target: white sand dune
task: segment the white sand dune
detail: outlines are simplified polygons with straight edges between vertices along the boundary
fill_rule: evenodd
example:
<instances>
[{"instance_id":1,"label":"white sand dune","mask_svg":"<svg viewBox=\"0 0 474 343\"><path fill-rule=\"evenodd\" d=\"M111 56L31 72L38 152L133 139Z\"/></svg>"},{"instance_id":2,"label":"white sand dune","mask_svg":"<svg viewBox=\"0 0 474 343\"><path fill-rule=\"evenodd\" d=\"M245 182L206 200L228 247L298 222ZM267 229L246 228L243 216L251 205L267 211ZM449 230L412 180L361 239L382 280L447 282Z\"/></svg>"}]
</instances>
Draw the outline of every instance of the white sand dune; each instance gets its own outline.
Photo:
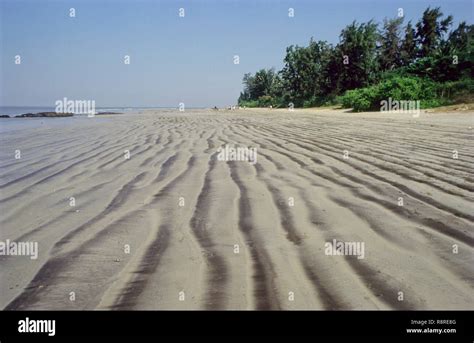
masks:
<instances>
[{"instance_id":1,"label":"white sand dune","mask_svg":"<svg viewBox=\"0 0 474 343\"><path fill-rule=\"evenodd\" d=\"M474 184L473 113L421 114L420 118L394 114L353 114L340 111L270 110L204 111L164 111L86 119L65 127L43 125L2 133L0 155L0 240L39 242L39 256L35 261L26 256L0 256L0 307L6 309L402 309L474 309ZM257 148L258 163L217 160L217 148L226 145ZM325 243L333 240L365 243L365 257L325 255ZM70 198L75 197L76 207L70 207ZM13 159L18 148L22 159ZM130 151L130 159L124 158L125 150ZM342 158L345 150L350 154L348 159Z\"/></svg>"}]
</instances>

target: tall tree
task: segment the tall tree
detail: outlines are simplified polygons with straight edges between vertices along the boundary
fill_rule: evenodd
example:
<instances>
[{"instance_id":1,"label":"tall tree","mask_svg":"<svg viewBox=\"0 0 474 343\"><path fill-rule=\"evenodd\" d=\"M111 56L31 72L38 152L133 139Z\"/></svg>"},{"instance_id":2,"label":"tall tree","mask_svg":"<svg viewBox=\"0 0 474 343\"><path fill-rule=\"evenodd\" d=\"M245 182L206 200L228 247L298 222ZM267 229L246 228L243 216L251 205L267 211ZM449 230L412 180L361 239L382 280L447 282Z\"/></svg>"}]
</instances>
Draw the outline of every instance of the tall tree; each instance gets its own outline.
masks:
<instances>
[{"instance_id":1,"label":"tall tree","mask_svg":"<svg viewBox=\"0 0 474 343\"><path fill-rule=\"evenodd\" d=\"M380 34L380 45L379 64L382 71L389 70L400 66L401 64L400 47L401 43L400 36L400 28L403 21L403 16L398 18L389 20L385 19L382 32Z\"/></svg>"},{"instance_id":2,"label":"tall tree","mask_svg":"<svg viewBox=\"0 0 474 343\"><path fill-rule=\"evenodd\" d=\"M426 57L433 53L440 46L443 36L448 31L453 19L451 15L443 19L440 19L444 16L439 7L432 9L429 6L424 12L420 21L416 24L417 30L416 34L418 43L420 47L419 54L420 58Z\"/></svg>"},{"instance_id":3,"label":"tall tree","mask_svg":"<svg viewBox=\"0 0 474 343\"><path fill-rule=\"evenodd\" d=\"M286 106L290 101L297 105L323 103L348 90L366 87L394 76L421 76L440 82L456 80L467 77L474 77L474 26L463 22L445 38L453 19L450 15L444 18L440 9L428 7L414 27L409 21L404 29L404 36L400 37L402 18L385 20L381 32L377 31L377 24L372 21L360 24L355 21L342 30L339 44L333 46L325 42L311 39L307 47L291 46L287 48L283 69L276 74L273 69L263 69L254 74L245 74L243 82L245 87L238 100L257 100L259 105L271 103Z\"/></svg>"},{"instance_id":4,"label":"tall tree","mask_svg":"<svg viewBox=\"0 0 474 343\"><path fill-rule=\"evenodd\" d=\"M273 68L269 69L262 69L256 72L254 80L254 89L253 91L256 98L266 95L271 95L272 87L274 80L276 74Z\"/></svg>"},{"instance_id":5,"label":"tall tree","mask_svg":"<svg viewBox=\"0 0 474 343\"><path fill-rule=\"evenodd\" d=\"M305 100L323 94L326 88L325 85L326 80L324 74L330 55L332 47L327 42L321 41L315 41L312 39L307 47L291 46L287 48L287 52L284 61L285 65L281 72L282 79L287 93L288 100L300 105Z\"/></svg>"},{"instance_id":6,"label":"tall tree","mask_svg":"<svg viewBox=\"0 0 474 343\"><path fill-rule=\"evenodd\" d=\"M258 98L265 95L269 96L272 94L275 82L279 82L279 79L273 68L269 69L262 69L258 71L253 75L250 73L246 73L243 78L244 90L241 94L239 98L239 102L243 100L258 100Z\"/></svg>"},{"instance_id":7,"label":"tall tree","mask_svg":"<svg viewBox=\"0 0 474 343\"><path fill-rule=\"evenodd\" d=\"M411 23L409 21L405 28L405 35L402 41L400 49L400 61L402 66L406 66L412 63L416 58L418 53L417 49L416 32Z\"/></svg>"},{"instance_id":8,"label":"tall tree","mask_svg":"<svg viewBox=\"0 0 474 343\"><path fill-rule=\"evenodd\" d=\"M372 21L366 23L358 24L354 22L342 30L340 37L340 42L337 49L341 52L340 61L342 65L339 83L342 91L367 86L376 78L377 68L376 44L378 36L377 33L377 24Z\"/></svg>"},{"instance_id":9,"label":"tall tree","mask_svg":"<svg viewBox=\"0 0 474 343\"><path fill-rule=\"evenodd\" d=\"M322 84L322 90L323 94L332 96L341 94L340 78L341 80L342 71L344 66L341 60L342 53L339 46L331 47L327 54L325 67L322 72L322 77L324 81Z\"/></svg>"},{"instance_id":10,"label":"tall tree","mask_svg":"<svg viewBox=\"0 0 474 343\"><path fill-rule=\"evenodd\" d=\"M435 57L433 78L440 81L455 80L464 77L474 77L474 25L468 25L464 22L461 22L455 30L450 33L448 39L442 42L440 48Z\"/></svg>"}]
</instances>

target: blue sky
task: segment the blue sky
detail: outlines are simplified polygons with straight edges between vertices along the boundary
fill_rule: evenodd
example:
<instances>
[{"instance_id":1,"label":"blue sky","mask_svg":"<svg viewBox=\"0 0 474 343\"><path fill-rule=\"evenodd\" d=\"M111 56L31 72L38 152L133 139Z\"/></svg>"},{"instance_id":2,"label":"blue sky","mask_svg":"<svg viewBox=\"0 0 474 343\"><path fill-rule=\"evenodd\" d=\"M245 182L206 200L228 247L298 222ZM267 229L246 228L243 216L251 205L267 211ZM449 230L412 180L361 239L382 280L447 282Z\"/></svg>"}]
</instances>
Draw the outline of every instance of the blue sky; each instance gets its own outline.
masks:
<instances>
[{"instance_id":1,"label":"blue sky","mask_svg":"<svg viewBox=\"0 0 474 343\"><path fill-rule=\"evenodd\" d=\"M117 0L113 1L99 0L52 1L36 0L0 0L1 19L0 99L0 106L54 106L54 102L65 97L76 100L95 100L97 107L118 106L176 106L183 101L187 107L222 106L235 103L242 88L242 74L266 67L281 68L286 47L292 44L305 45L312 38L337 43L340 30L354 20L362 22L374 19L378 22L396 16L398 7L404 8L405 22L418 19L427 6L440 6L445 15L452 14L456 24L463 20L473 24L472 0L425 1L421 0L331 0L241 1L194 0L190 1L168 0ZM288 7L295 9L295 18L288 18ZM178 17L178 8L185 8L185 18ZM233 64L233 55L239 55L240 65ZM69 17L70 7L75 8L76 18ZM16 54L21 56L21 65L14 64ZM130 65L123 64L125 54L130 56Z\"/></svg>"}]
</instances>

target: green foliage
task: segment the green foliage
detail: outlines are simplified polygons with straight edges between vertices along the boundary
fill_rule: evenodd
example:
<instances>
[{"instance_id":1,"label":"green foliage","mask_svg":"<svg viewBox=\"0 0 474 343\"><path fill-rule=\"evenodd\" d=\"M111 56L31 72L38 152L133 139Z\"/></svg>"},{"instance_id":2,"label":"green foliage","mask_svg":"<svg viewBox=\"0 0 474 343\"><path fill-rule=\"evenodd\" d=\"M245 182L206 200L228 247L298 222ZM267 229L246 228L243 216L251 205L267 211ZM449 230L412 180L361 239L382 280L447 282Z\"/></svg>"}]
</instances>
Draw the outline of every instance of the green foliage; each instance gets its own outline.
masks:
<instances>
[{"instance_id":1,"label":"green foliage","mask_svg":"<svg viewBox=\"0 0 474 343\"><path fill-rule=\"evenodd\" d=\"M440 46L443 36L448 30L453 20L452 16L449 16L442 20L440 19L443 15L439 7L432 9L429 6L424 12L420 21L416 24L417 30L416 36L419 46L419 57L427 57Z\"/></svg>"},{"instance_id":2,"label":"green foliage","mask_svg":"<svg viewBox=\"0 0 474 343\"><path fill-rule=\"evenodd\" d=\"M405 36L401 42L400 51L400 64L403 66L409 66L416 58L417 52L416 32L412 25L409 21L405 28Z\"/></svg>"},{"instance_id":3,"label":"green foliage","mask_svg":"<svg viewBox=\"0 0 474 343\"><path fill-rule=\"evenodd\" d=\"M449 105L453 103L451 100L442 98L440 99L426 99L420 100L420 107L421 109L432 108Z\"/></svg>"},{"instance_id":4,"label":"green foliage","mask_svg":"<svg viewBox=\"0 0 474 343\"><path fill-rule=\"evenodd\" d=\"M382 70L391 70L394 68L401 66L402 62L401 53L400 31L400 27L403 21L402 17L394 19L385 20L383 30L380 36L380 44L379 65Z\"/></svg>"},{"instance_id":5,"label":"green foliage","mask_svg":"<svg viewBox=\"0 0 474 343\"><path fill-rule=\"evenodd\" d=\"M341 98L343 108L352 108L356 112L372 110L375 110L380 107L380 94L378 86L373 86L369 87L363 88L347 91Z\"/></svg>"},{"instance_id":6,"label":"green foliage","mask_svg":"<svg viewBox=\"0 0 474 343\"><path fill-rule=\"evenodd\" d=\"M337 49L340 53L341 62L347 61L347 64L343 63L342 64L339 76L339 87L341 91L367 86L372 82L376 80L377 64L376 48L378 35L377 32L377 24L371 21L367 23L358 24L354 22L341 31L340 42Z\"/></svg>"},{"instance_id":7,"label":"green foliage","mask_svg":"<svg viewBox=\"0 0 474 343\"><path fill-rule=\"evenodd\" d=\"M376 86L380 95L387 98L391 98L397 100L419 100L422 98L432 98L436 96L435 92L434 83L431 81L413 77L394 77L380 83Z\"/></svg>"},{"instance_id":8,"label":"green foliage","mask_svg":"<svg viewBox=\"0 0 474 343\"><path fill-rule=\"evenodd\" d=\"M448 33L453 20L451 16L444 17L440 8L427 8L423 13L422 18L413 26L409 21L404 28L402 18L386 19L380 31L377 24L372 21L360 24L355 21L342 30L339 43L334 46L323 41L310 40L308 46L291 46L286 49L283 69L277 73L272 69L262 69L253 74L245 74L243 79L244 89L239 98L240 106L287 107L290 102L297 107L322 106L338 102L357 111L379 109L381 100L389 98L403 100L420 100L421 106L437 106L455 101L462 101L473 98L472 79L474 75L474 25L469 25L463 22L454 30Z\"/></svg>"},{"instance_id":9,"label":"green foliage","mask_svg":"<svg viewBox=\"0 0 474 343\"><path fill-rule=\"evenodd\" d=\"M259 100L239 100L239 106L243 107L247 107L252 108L261 107L258 101Z\"/></svg>"},{"instance_id":10,"label":"green foliage","mask_svg":"<svg viewBox=\"0 0 474 343\"><path fill-rule=\"evenodd\" d=\"M375 110L380 110L381 101L390 99L405 101L409 100L414 101L420 100L420 108L434 107L446 105L453 103L456 98L462 95L467 96L474 92L474 81L471 79L465 79L454 82L438 83L426 78L394 76L375 85L369 87L352 90L347 91L340 99L341 103L344 108L353 108L355 112Z\"/></svg>"},{"instance_id":11,"label":"green foliage","mask_svg":"<svg viewBox=\"0 0 474 343\"><path fill-rule=\"evenodd\" d=\"M455 81L450 81L440 84L439 85L437 90L439 97L444 99L448 99L454 102L474 102L474 80L471 78L465 78Z\"/></svg>"},{"instance_id":12,"label":"green foliage","mask_svg":"<svg viewBox=\"0 0 474 343\"><path fill-rule=\"evenodd\" d=\"M239 102L239 106L252 108L259 107L269 107L271 106L276 108L279 107L283 107L287 106L282 103L280 98L276 98L268 95L262 95L264 96L260 96L257 100L240 100Z\"/></svg>"},{"instance_id":13,"label":"green foliage","mask_svg":"<svg viewBox=\"0 0 474 343\"><path fill-rule=\"evenodd\" d=\"M267 107L273 105L273 98L271 96L267 95L262 95L264 96L259 97L258 102L259 103L261 107Z\"/></svg>"},{"instance_id":14,"label":"green foliage","mask_svg":"<svg viewBox=\"0 0 474 343\"><path fill-rule=\"evenodd\" d=\"M281 72L281 76L283 81L283 85L286 94L286 98L298 106L302 105L303 101L312 97L320 95L327 87L325 73L326 69L331 57L332 46L326 42L320 41L317 42L311 39L308 47L291 46L287 48L284 60L285 65Z\"/></svg>"},{"instance_id":15,"label":"green foliage","mask_svg":"<svg viewBox=\"0 0 474 343\"><path fill-rule=\"evenodd\" d=\"M340 103L337 98L336 96L323 96L317 97L315 96L303 102L303 107L306 108L316 107L325 106L329 106L336 105Z\"/></svg>"},{"instance_id":16,"label":"green foliage","mask_svg":"<svg viewBox=\"0 0 474 343\"><path fill-rule=\"evenodd\" d=\"M249 73L245 74L243 80L244 86L244 90L241 94L239 98L239 105L242 101L257 100L263 96L271 96L277 88L281 82L278 76L273 69L262 69L257 72L253 75Z\"/></svg>"}]
</instances>

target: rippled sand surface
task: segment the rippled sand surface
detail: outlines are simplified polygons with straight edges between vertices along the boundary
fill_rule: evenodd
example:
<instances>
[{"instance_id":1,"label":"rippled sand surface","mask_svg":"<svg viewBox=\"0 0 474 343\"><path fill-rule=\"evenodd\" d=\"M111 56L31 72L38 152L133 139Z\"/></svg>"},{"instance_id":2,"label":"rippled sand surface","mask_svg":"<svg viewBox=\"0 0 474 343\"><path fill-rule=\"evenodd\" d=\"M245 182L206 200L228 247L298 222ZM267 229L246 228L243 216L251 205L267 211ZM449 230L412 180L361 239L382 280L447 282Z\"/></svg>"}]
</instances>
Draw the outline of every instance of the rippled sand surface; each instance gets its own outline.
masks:
<instances>
[{"instance_id":1,"label":"rippled sand surface","mask_svg":"<svg viewBox=\"0 0 474 343\"><path fill-rule=\"evenodd\" d=\"M451 113L421 114L419 118L394 114L355 114L338 111L312 111L253 110L219 111L195 110L186 112L156 111L81 120L67 125L29 125L13 131L2 130L0 154L0 241L38 242L39 254L35 261L26 256L0 256L0 307L8 309L470 309L474 308L474 236L473 113ZM224 146L257 148L257 163L218 160L218 148ZM325 243L335 241L364 243L364 256L327 256ZM15 150L21 150L21 159L15 159Z\"/></svg>"}]
</instances>

